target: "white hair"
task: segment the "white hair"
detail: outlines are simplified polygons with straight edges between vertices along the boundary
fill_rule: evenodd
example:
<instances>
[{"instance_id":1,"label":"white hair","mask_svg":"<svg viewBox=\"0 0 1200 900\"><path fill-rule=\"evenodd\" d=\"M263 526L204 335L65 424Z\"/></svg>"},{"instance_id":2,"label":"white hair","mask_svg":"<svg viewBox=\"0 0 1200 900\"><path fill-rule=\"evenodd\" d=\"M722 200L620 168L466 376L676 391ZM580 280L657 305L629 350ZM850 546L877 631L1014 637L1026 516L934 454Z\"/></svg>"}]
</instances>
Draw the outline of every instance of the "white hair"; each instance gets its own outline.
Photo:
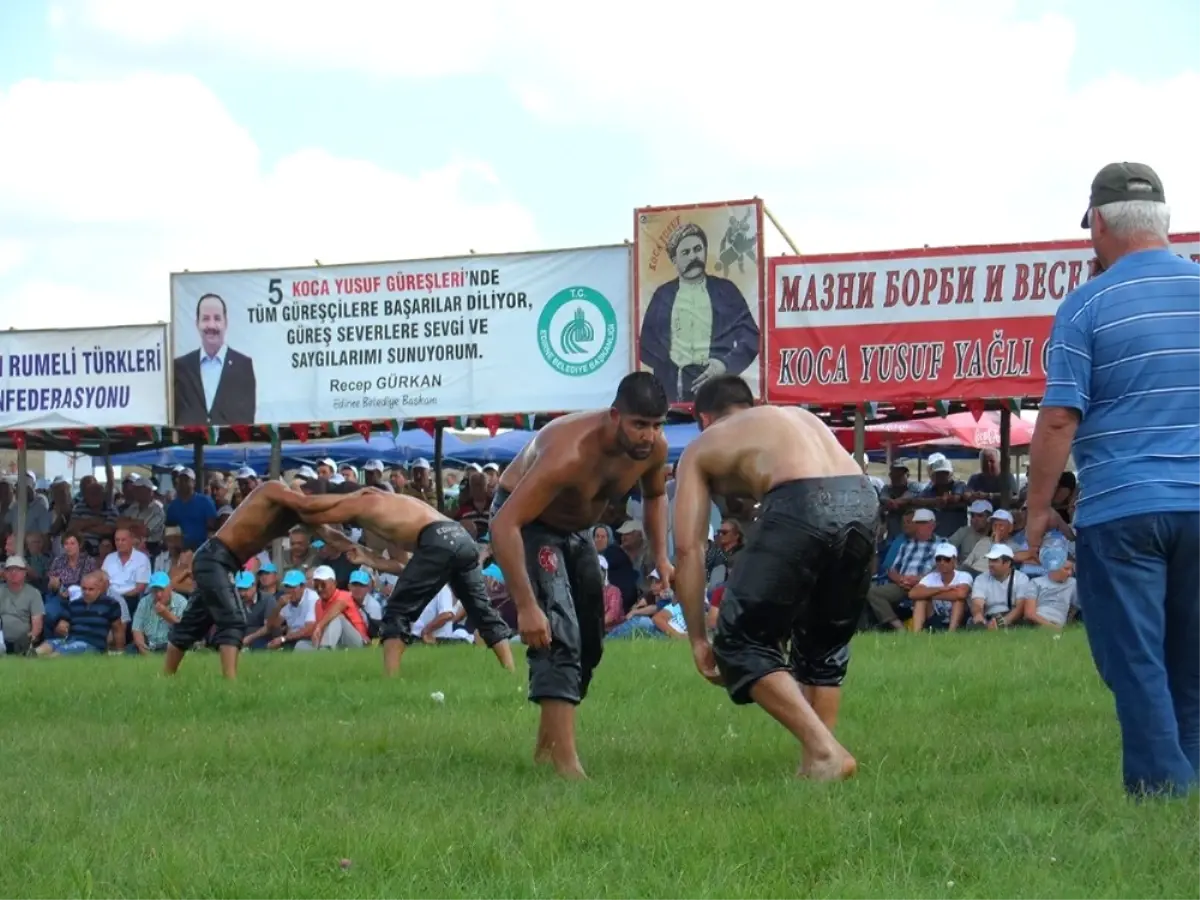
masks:
<instances>
[{"instance_id":1,"label":"white hair","mask_svg":"<svg viewBox=\"0 0 1200 900\"><path fill-rule=\"evenodd\" d=\"M981 462L989 458L994 458L999 461L1000 455L998 450L994 448L985 448L979 452L979 459Z\"/></svg>"},{"instance_id":2,"label":"white hair","mask_svg":"<svg viewBox=\"0 0 1200 900\"><path fill-rule=\"evenodd\" d=\"M1166 203L1143 200L1126 200L1102 205L1096 208L1109 230L1119 237L1152 236L1165 243L1169 242L1170 210Z\"/></svg>"}]
</instances>

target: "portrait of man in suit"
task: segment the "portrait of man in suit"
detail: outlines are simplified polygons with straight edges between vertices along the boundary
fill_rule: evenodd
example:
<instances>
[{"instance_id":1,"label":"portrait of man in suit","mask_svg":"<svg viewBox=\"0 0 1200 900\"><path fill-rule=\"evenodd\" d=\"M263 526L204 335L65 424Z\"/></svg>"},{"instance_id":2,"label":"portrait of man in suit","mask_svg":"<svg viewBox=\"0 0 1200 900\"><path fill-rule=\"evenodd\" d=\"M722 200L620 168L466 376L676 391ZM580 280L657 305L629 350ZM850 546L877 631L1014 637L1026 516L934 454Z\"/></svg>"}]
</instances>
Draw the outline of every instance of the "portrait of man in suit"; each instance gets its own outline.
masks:
<instances>
[{"instance_id":1,"label":"portrait of man in suit","mask_svg":"<svg viewBox=\"0 0 1200 900\"><path fill-rule=\"evenodd\" d=\"M177 425L238 425L255 423L256 403L256 378L251 358L232 349L225 344L228 322L227 307L220 295L209 293L200 297L196 310L196 325L200 340L200 348L175 359L173 380L175 419Z\"/></svg>"},{"instance_id":2,"label":"portrait of man in suit","mask_svg":"<svg viewBox=\"0 0 1200 900\"><path fill-rule=\"evenodd\" d=\"M759 328L741 291L733 281L708 273L708 236L698 224L684 223L671 234L666 243L667 254L679 276L659 286L654 292L646 309L639 340L639 357L642 365L649 368L663 385L671 403L691 402L696 389L710 379L725 373L740 374L757 358L759 351Z\"/></svg>"}]
</instances>

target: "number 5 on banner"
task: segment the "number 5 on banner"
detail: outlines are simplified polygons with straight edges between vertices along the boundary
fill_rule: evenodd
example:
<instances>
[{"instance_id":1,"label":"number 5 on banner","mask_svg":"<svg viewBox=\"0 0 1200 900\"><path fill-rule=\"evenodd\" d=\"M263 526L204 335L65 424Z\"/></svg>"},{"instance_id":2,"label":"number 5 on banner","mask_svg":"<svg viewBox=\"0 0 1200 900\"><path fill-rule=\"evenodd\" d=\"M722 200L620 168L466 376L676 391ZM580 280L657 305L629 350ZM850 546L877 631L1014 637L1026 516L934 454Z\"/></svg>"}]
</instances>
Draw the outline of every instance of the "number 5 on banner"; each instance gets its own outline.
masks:
<instances>
[{"instance_id":1,"label":"number 5 on banner","mask_svg":"<svg viewBox=\"0 0 1200 900\"><path fill-rule=\"evenodd\" d=\"M269 280L268 295L269 302L273 305L277 305L281 303L283 298L281 287L281 279L277 278L273 278Z\"/></svg>"}]
</instances>

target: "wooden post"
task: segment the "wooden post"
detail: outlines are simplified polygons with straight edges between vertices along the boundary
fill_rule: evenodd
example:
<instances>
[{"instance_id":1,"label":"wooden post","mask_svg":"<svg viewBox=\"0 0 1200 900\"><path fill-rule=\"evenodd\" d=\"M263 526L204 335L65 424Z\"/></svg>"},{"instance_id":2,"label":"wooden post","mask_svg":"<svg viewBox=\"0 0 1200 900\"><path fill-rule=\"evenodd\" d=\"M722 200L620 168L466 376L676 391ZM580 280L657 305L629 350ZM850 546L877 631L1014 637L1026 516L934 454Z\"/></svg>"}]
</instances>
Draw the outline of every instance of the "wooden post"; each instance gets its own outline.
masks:
<instances>
[{"instance_id":1,"label":"wooden post","mask_svg":"<svg viewBox=\"0 0 1200 900\"><path fill-rule=\"evenodd\" d=\"M1012 496L1011 453L1011 410L1002 407L1000 414L1000 446L1001 508L1008 509L1015 498Z\"/></svg>"},{"instance_id":2,"label":"wooden post","mask_svg":"<svg viewBox=\"0 0 1200 900\"><path fill-rule=\"evenodd\" d=\"M15 531L16 553L25 556L25 543L28 504L33 487L28 484L27 471L27 450L24 445L17 449L17 461L16 520Z\"/></svg>"},{"instance_id":3,"label":"wooden post","mask_svg":"<svg viewBox=\"0 0 1200 900\"><path fill-rule=\"evenodd\" d=\"M433 476L435 480L435 485L437 509L442 513L445 509L445 502L442 476L443 460L444 430L445 426L440 422L435 425L434 444Z\"/></svg>"}]
</instances>

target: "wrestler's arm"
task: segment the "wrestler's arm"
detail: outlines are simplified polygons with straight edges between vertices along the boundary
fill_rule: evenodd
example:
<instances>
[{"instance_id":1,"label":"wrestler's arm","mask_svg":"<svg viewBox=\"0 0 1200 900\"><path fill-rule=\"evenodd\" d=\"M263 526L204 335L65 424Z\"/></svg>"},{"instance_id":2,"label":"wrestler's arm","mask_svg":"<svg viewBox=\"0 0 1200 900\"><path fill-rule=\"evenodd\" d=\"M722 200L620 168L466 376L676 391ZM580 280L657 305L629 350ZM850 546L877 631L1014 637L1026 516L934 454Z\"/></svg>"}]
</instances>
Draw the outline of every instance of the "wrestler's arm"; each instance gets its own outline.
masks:
<instances>
[{"instance_id":1,"label":"wrestler's arm","mask_svg":"<svg viewBox=\"0 0 1200 900\"><path fill-rule=\"evenodd\" d=\"M697 438L683 455L676 473L675 520L675 597L683 608L689 639L706 639L707 634L704 608L706 577L705 558L712 502L708 481L702 466L703 449Z\"/></svg>"},{"instance_id":2,"label":"wrestler's arm","mask_svg":"<svg viewBox=\"0 0 1200 900\"><path fill-rule=\"evenodd\" d=\"M666 438L661 436L654 453L655 465L640 478L640 485L643 501L643 517L645 530L655 564L661 568L669 562L667 547L668 513L666 466L668 457Z\"/></svg>"},{"instance_id":3,"label":"wrestler's arm","mask_svg":"<svg viewBox=\"0 0 1200 900\"><path fill-rule=\"evenodd\" d=\"M341 524L353 521L372 510L382 496L392 496L372 488L365 488L360 491L348 494L301 496L299 504L292 507L304 523L311 526L335 524Z\"/></svg>"},{"instance_id":4,"label":"wrestler's arm","mask_svg":"<svg viewBox=\"0 0 1200 900\"><path fill-rule=\"evenodd\" d=\"M365 565L381 573L392 574L400 574L404 568L404 561L385 557L358 544L353 544L347 554L349 560L358 565Z\"/></svg>"},{"instance_id":5,"label":"wrestler's arm","mask_svg":"<svg viewBox=\"0 0 1200 900\"><path fill-rule=\"evenodd\" d=\"M583 464L577 453L565 447L565 452L555 456L558 447L549 447L530 467L492 520L489 528L494 557L505 577L506 585L519 613L536 608L536 599L525 564L525 551L521 530L544 512L559 493L573 482Z\"/></svg>"}]
</instances>

